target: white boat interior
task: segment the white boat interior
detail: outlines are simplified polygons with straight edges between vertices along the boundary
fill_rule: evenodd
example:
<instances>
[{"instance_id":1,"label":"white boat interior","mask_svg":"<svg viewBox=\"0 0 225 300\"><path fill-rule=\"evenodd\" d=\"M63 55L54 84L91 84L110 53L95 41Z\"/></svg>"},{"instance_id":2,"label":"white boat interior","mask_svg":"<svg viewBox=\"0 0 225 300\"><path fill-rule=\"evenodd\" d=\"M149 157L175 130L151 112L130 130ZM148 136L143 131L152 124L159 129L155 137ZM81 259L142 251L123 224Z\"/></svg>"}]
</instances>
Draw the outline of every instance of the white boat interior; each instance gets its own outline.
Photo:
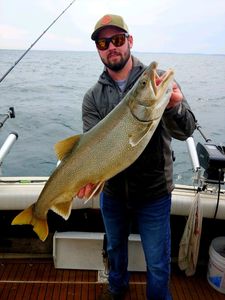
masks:
<instances>
[{"instance_id":1,"label":"white boat interior","mask_svg":"<svg viewBox=\"0 0 225 300\"><path fill-rule=\"evenodd\" d=\"M48 178L49 177L0 177L0 210L23 210L32 204L36 201ZM225 190L220 190L219 199L218 198L218 191L213 187L200 192L201 204L203 208L203 217L213 219L218 200L218 211L216 215L217 219L225 220ZM189 216L190 207L195 197L197 191L197 187L182 185L175 185L175 189L172 193L172 202L171 215ZM73 209L86 209L88 208L99 209L99 199L95 197L86 202L83 200L78 198L74 198L73 205Z\"/></svg>"}]
</instances>

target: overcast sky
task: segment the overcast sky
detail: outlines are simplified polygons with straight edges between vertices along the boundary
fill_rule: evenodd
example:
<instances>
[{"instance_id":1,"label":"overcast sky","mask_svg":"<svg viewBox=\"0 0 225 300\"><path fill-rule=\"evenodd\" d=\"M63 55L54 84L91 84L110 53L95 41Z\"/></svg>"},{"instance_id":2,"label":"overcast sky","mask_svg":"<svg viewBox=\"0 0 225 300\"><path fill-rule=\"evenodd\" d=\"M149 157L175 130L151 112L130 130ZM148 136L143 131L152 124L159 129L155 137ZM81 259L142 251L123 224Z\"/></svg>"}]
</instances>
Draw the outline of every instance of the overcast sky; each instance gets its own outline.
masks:
<instances>
[{"instance_id":1,"label":"overcast sky","mask_svg":"<svg viewBox=\"0 0 225 300\"><path fill-rule=\"evenodd\" d=\"M38 42L33 49L54 50L70 50L74 51L87 50L95 50L93 42L90 38L92 31L97 20L105 14L110 13L119 14L123 16L134 39L133 51L157 52L194 53L219 54L225 54L225 0L107 0L77 0L69 9ZM0 49L27 49L50 24L73 0L0 0Z\"/></svg>"}]
</instances>

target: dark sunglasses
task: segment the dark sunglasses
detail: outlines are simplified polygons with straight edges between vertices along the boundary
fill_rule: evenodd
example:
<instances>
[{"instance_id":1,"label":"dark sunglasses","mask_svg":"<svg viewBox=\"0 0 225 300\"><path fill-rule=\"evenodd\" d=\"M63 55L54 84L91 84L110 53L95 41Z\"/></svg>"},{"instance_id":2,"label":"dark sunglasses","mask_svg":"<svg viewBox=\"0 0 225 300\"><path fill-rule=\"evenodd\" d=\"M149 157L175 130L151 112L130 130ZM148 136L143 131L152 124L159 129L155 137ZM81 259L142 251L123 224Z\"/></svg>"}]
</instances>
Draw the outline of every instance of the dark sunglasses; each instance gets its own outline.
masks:
<instances>
[{"instance_id":1,"label":"dark sunglasses","mask_svg":"<svg viewBox=\"0 0 225 300\"><path fill-rule=\"evenodd\" d=\"M130 36L129 35L128 33L120 33L122 34L118 34L111 36L113 37L107 38L99 38L95 40L96 45L99 50L104 50L108 49L108 48L111 41L113 45L117 47L124 45L126 38Z\"/></svg>"}]
</instances>

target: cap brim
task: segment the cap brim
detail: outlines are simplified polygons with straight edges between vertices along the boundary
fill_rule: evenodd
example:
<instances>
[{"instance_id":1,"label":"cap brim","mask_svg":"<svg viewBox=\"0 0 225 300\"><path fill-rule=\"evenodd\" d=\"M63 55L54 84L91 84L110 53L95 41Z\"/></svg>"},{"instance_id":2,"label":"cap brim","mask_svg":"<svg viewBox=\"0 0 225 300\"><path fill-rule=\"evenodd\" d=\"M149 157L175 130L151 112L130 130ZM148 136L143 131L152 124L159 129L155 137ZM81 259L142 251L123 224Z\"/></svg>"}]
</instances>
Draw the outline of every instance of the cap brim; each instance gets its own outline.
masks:
<instances>
[{"instance_id":1,"label":"cap brim","mask_svg":"<svg viewBox=\"0 0 225 300\"><path fill-rule=\"evenodd\" d=\"M101 30L108 27L112 27L117 28L123 31L123 32L127 32L127 31L120 27L113 25L105 25L97 29L92 33L91 38L92 40L96 40L96 39L98 35Z\"/></svg>"}]
</instances>

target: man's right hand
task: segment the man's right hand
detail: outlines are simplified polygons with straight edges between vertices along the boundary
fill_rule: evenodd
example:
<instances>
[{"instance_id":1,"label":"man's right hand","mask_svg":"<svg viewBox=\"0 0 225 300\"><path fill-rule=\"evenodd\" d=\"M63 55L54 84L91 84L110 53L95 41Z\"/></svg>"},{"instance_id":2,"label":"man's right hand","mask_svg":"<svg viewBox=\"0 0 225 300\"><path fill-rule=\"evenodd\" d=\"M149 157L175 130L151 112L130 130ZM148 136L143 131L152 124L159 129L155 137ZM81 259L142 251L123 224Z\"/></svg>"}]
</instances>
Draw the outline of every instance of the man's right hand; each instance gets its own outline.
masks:
<instances>
[{"instance_id":1,"label":"man's right hand","mask_svg":"<svg viewBox=\"0 0 225 300\"><path fill-rule=\"evenodd\" d=\"M88 184L82 188L80 190L76 196L82 199L84 199L82 198L88 199L96 187L98 185L90 183Z\"/></svg>"}]
</instances>

